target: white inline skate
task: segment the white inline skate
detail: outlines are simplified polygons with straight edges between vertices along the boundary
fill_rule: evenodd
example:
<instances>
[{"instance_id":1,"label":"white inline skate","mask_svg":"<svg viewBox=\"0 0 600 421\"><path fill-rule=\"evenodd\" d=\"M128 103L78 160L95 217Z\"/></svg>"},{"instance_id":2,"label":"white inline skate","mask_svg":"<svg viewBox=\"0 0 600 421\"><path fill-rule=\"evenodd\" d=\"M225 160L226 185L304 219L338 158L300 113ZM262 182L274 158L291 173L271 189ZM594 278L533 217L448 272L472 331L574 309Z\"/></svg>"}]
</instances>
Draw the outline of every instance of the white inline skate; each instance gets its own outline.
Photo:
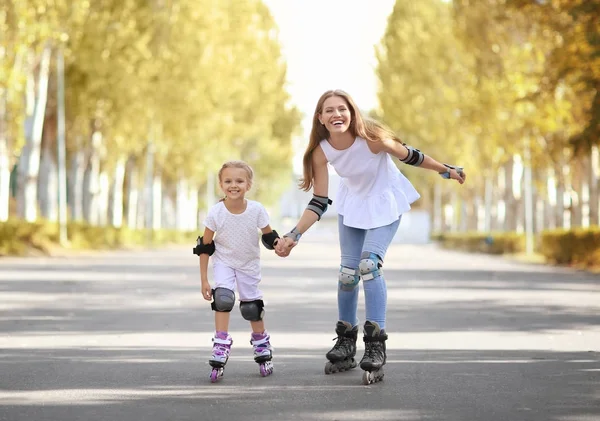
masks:
<instances>
[{"instance_id":1,"label":"white inline skate","mask_svg":"<svg viewBox=\"0 0 600 421\"><path fill-rule=\"evenodd\" d=\"M213 348L211 357L209 363L212 368L210 375L210 379L213 384L223 377L224 369L230 354L232 342L233 342L231 336L226 332L219 332L221 331L215 333L215 335L212 340L213 342Z\"/></svg>"},{"instance_id":2,"label":"white inline skate","mask_svg":"<svg viewBox=\"0 0 600 421\"><path fill-rule=\"evenodd\" d=\"M266 331L262 333L252 333L250 342L254 349L254 361L259 364L260 376L265 377L270 375L274 372L274 367L272 361L272 348L270 344L270 336Z\"/></svg>"}]
</instances>

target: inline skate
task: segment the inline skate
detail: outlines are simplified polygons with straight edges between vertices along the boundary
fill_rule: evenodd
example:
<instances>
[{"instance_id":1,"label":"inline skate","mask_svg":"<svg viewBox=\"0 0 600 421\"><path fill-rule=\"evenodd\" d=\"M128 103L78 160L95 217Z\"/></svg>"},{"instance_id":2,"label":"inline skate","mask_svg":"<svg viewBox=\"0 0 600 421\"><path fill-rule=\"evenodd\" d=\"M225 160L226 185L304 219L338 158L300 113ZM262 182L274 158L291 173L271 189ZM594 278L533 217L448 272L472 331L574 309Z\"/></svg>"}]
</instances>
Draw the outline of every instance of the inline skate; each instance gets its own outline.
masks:
<instances>
[{"instance_id":1,"label":"inline skate","mask_svg":"<svg viewBox=\"0 0 600 421\"><path fill-rule=\"evenodd\" d=\"M367 385L381 381L384 376L383 367L386 362L386 347L385 342L388 337L384 330L381 330L377 322L366 321L364 325L364 335L363 339L365 343L365 350L364 355L360 362L360 367L364 371L362 379L363 384Z\"/></svg>"},{"instance_id":2,"label":"inline skate","mask_svg":"<svg viewBox=\"0 0 600 421\"><path fill-rule=\"evenodd\" d=\"M231 337L227 332L217 331L212 339L213 343L213 348L211 357L209 360L209 364L212 368L210 375L210 379L213 384L222 378L224 374L224 369L230 354L232 342L233 342Z\"/></svg>"},{"instance_id":3,"label":"inline skate","mask_svg":"<svg viewBox=\"0 0 600 421\"><path fill-rule=\"evenodd\" d=\"M358 330L357 326L353 328L350 323L343 321L337 321L335 332L338 336L335 344L331 350L326 354L326 358L329 360L324 367L325 374L330 374L344 371L352 369L356 367L357 363L355 359L356 351L356 345Z\"/></svg>"},{"instance_id":4,"label":"inline skate","mask_svg":"<svg viewBox=\"0 0 600 421\"><path fill-rule=\"evenodd\" d=\"M259 364L259 369L261 377L266 377L272 374L274 370L274 367L272 361L272 348L270 344L270 336L266 331L262 333L252 333L250 342L254 349L254 361Z\"/></svg>"}]
</instances>

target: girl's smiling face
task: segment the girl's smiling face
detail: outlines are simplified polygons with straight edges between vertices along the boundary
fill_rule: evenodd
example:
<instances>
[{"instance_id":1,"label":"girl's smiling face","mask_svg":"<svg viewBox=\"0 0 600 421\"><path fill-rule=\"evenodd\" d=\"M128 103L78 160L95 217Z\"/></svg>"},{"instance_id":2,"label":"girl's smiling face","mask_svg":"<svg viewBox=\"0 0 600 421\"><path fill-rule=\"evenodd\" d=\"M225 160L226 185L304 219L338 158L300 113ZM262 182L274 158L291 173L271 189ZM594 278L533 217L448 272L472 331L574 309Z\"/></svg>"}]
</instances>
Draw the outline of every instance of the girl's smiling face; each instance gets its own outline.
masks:
<instances>
[{"instance_id":1,"label":"girl's smiling face","mask_svg":"<svg viewBox=\"0 0 600 421\"><path fill-rule=\"evenodd\" d=\"M221 174L221 178L219 182L221 188L226 197L230 199L244 199L246 192L250 190L251 184L248 179L247 173L244 169L231 167L229 168L224 168Z\"/></svg>"}]
</instances>

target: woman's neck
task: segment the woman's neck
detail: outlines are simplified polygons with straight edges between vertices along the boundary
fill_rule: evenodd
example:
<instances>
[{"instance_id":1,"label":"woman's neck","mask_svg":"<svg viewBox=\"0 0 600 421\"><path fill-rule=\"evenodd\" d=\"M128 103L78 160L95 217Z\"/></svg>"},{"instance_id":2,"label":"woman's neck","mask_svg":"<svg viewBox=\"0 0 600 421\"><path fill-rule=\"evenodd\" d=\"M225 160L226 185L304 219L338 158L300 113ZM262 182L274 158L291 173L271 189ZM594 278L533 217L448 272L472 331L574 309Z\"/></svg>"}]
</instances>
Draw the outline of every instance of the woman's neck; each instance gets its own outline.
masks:
<instances>
[{"instance_id":1,"label":"woman's neck","mask_svg":"<svg viewBox=\"0 0 600 421\"><path fill-rule=\"evenodd\" d=\"M329 140L330 140L335 143L339 143L341 144L345 143L352 142L354 141L355 137L350 131L346 131L343 133L330 133Z\"/></svg>"},{"instance_id":2,"label":"woman's neck","mask_svg":"<svg viewBox=\"0 0 600 421\"><path fill-rule=\"evenodd\" d=\"M330 133L329 142L335 149L342 150L349 148L354 142L355 138L349 131L342 133L333 133L335 134Z\"/></svg>"}]
</instances>

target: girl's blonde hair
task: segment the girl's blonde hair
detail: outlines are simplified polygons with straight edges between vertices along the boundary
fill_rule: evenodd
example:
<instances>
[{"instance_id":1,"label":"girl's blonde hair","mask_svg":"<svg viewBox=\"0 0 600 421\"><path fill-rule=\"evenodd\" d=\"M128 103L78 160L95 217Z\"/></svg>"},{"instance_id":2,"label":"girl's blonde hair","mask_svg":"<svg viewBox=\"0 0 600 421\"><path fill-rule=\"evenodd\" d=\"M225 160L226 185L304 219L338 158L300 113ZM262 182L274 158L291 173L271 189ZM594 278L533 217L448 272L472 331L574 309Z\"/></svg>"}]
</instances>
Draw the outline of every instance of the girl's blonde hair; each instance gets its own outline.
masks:
<instances>
[{"instance_id":1,"label":"girl's blonde hair","mask_svg":"<svg viewBox=\"0 0 600 421\"><path fill-rule=\"evenodd\" d=\"M322 112L324 103L328 98L336 96L344 99L348 106L351 114L351 121L349 127L350 133L355 137L360 137L368 141L377 142L387 139L392 139L398 142L402 142L393 131L382 123L378 121L368 118L364 118L350 95L342 90L329 90L320 97L317 103L313 117L312 126L308 145L305 151L303 159L303 177L300 181L299 186L302 190L307 191L311 189L313 185L314 177L312 165L312 153L319 144L321 140L329 138L329 131L319 122L319 116Z\"/></svg>"},{"instance_id":2,"label":"girl's blonde hair","mask_svg":"<svg viewBox=\"0 0 600 421\"><path fill-rule=\"evenodd\" d=\"M250 186L252 185L254 173L252 168L246 162L239 160L231 160L233 161L228 161L224 163L218 172L218 178L220 183L222 180L222 175L223 171L227 168L235 168L244 170L246 174L248 182ZM220 201L224 201L226 197L223 197Z\"/></svg>"}]
</instances>

